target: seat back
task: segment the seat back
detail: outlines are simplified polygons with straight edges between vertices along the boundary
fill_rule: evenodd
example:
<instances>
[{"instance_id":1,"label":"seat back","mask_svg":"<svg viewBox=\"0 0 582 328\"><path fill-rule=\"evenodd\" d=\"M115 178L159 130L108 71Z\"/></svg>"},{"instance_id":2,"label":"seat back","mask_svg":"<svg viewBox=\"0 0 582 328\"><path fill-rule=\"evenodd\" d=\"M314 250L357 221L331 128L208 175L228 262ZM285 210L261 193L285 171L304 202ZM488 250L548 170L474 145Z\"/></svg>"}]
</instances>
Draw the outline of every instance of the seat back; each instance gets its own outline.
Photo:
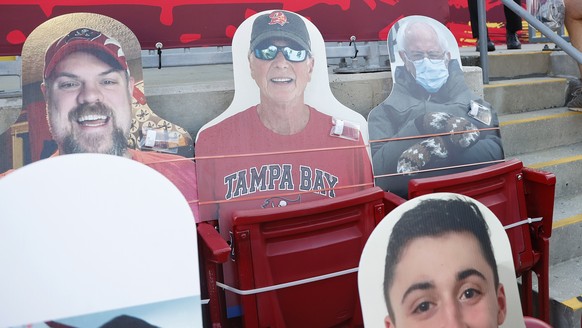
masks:
<instances>
[{"instance_id":1,"label":"seat back","mask_svg":"<svg viewBox=\"0 0 582 328\"><path fill-rule=\"evenodd\" d=\"M441 192L453 192L468 196L479 201L489 208L505 226L519 222L528 218L527 211L522 170L523 166L521 161L514 159L480 169L437 177L409 180L409 199L430 193ZM506 230L512 247L513 257L517 275L520 275L534 266L536 260L533 253L529 225L523 224Z\"/></svg>"},{"instance_id":2,"label":"seat back","mask_svg":"<svg viewBox=\"0 0 582 328\"><path fill-rule=\"evenodd\" d=\"M234 213L233 237L234 261L238 271L239 289L246 290L265 288L357 268L362 250L368 237L376 225L384 216L384 192L376 187L351 194L321 201L315 201L286 207L255 210L238 211ZM252 327L328 327L351 321L361 321L357 285L357 277L354 271L348 274L290 287L243 296L242 301L245 326Z\"/></svg>"},{"instance_id":3,"label":"seat back","mask_svg":"<svg viewBox=\"0 0 582 328\"><path fill-rule=\"evenodd\" d=\"M433 178L414 179L409 182L409 198L429 193L442 191L459 193L475 198L492 210L504 226L514 225L510 228L506 229L511 245L516 274L522 278L522 304L525 315L534 315L533 286L532 272L537 275L538 288L537 299L537 313L542 320L549 322L550 318L549 289L549 239L551 235L554 203L554 197L556 178L554 174L525 167L519 160L514 159L494 165L485 168Z\"/></svg>"},{"instance_id":4,"label":"seat back","mask_svg":"<svg viewBox=\"0 0 582 328\"><path fill-rule=\"evenodd\" d=\"M72 327L99 327L106 321L124 314L142 319L153 325L163 327L199 327L202 323L197 245L193 214L183 195L168 179L152 169L135 161L116 156L93 154L76 154L56 157L33 163L15 171L0 180L0 266L2 270L0 282L0 327L22 326L52 320ZM133 189L154 192L127 192Z\"/></svg>"}]
</instances>

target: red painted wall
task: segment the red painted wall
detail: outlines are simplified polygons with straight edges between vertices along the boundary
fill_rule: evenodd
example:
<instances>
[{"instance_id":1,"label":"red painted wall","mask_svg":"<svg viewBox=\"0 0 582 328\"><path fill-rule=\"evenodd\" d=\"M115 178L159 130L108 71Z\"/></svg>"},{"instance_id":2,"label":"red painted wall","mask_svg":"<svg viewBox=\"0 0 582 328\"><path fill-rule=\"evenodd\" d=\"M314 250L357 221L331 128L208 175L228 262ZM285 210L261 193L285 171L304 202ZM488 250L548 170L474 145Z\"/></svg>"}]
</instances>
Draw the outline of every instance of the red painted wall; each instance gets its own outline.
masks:
<instances>
[{"instance_id":1,"label":"red painted wall","mask_svg":"<svg viewBox=\"0 0 582 328\"><path fill-rule=\"evenodd\" d=\"M254 13L270 9L283 9L297 12L306 17L316 24L327 41L349 41L350 36L355 35L358 40L385 40L387 33L393 22L406 15L418 14L432 17L442 22L449 22L449 9L448 0L280 0L141 0L86 0L82 1L64 0L0 0L0 55L14 55L19 54L26 37L34 28L52 17L71 12L91 12L106 15L123 22L138 36L143 48L153 50L156 42L161 41L166 48L224 45L229 45L237 26Z\"/></svg>"},{"instance_id":2,"label":"red painted wall","mask_svg":"<svg viewBox=\"0 0 582 328\"><path fill-rule=\"evenodd\" d=\"M257 12L270 9L283 9L297 12L306 17L316 24L327 41L349 41L350 36L355 35L359 41L372 40L385 40L387 32L393 23L402 17L410 15L424 15L437 19L451 28L460 45L474 45L470 32L467 0L262 0L82 0L0 0L0 55L18 55L27 36L34 28L52 17L73 12L92 12L109 16L126 24L138 37L144 49L153 49L158 41L162 42L165 48L229 45L237 26L248 17ZM490 34L495 41L504 42L505 31L503 25L504 20L501 1L497 0L485 0L488 14Z\"/></svg>"}]
</instances>

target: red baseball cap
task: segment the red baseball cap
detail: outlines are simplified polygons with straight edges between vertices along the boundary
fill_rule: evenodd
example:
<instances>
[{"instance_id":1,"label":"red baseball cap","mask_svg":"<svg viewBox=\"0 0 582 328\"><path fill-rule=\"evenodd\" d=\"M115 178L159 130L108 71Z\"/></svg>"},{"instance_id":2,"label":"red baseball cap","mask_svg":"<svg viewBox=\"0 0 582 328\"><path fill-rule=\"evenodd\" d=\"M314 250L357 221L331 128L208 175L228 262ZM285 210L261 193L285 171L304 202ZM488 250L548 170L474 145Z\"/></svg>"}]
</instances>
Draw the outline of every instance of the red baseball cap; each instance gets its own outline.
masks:
<instances>
[{"instance_id":1,"label":"red baseball cap","mask_svg":"<svg viewBox=\"0 0 582 328\"><path fill-rule=\"evenodd\" d=\"M96 55L100 59L114 68L121 70L128 70L126 59L120 44L117 40L102 33L88 28L79 28L58 39L50 45L45 54L44 80L50 77L54 69L60 61L73 52L82 51L89 52Z\"/></svg>"}]
</instances>

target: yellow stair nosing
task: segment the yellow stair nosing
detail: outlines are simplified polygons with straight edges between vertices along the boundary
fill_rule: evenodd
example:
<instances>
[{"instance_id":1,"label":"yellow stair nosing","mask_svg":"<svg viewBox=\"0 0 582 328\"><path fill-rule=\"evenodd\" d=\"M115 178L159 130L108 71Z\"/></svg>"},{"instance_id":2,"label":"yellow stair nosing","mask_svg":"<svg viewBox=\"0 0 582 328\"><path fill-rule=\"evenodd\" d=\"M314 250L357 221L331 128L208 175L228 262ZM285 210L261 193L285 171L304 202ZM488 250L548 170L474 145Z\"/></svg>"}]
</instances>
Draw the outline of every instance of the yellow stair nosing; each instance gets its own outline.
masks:
<instances>
[{"instance_id":1,"label":"yellow stair nosing","mask_svg":"<svg viewBox=\"0 0 582 328\"><path fill-rule=\"evenodd\" d=\"M575 311L581 309L582 309L582 303L577 297L573 297L573 298L563 301L561 303L566 306L570 308Z\"/></svg>"},{"instance_id":2,"label":"yellow stair nosing","mask_svg":"<svg viewBox=\"0 0 582 328\"><path fill-rule=\"evenodd\" d=\"M568 218L560 220L556 222L553 222L552 226L552 230L555 229L561 228L566 226L576 224L582 222L582 214L578 214Z\"/></svg>"},{"instance_id":3,"label":"yellow stair nosing","mask_svg":"<svg viewBox=\"0 0 582 328\"><path fill-rule=\"evenodd\" d=\"M564 157L549 161L529 164L527 166L534 169L541 169L549 166L553 166L567 163L574 162L582 160L582 155L576 155L572 156Z\"/></svg>"},{"instance_id":4,"label":"yellow stair nosing","mask_svg":"<svg viewBox=\"0 0 582 328\"><path fill-rule=\"evenodd\" d=\"M550 119L568 117L576 115L580 115L580 113L578 112L563 112L565 113L560 113L548 115L538 116L533 117L529 118L512 120L501 122L500 121L500 126L505 126L517 124L526 123L544 120L548 120Z\"/></svg>"},{"instance_id":5,"label":"yellow stair nosing","mask_svg":"<svg viewBox=\"0 0 582 328\"><path fill-rule=\"evenodd\" d=\"M550 52L530 51L521 51L517 53L513 52L502 52L491 54L487 54L491 57L511 56L526 55L533 55L531 54L538 55L543 55L548 56L552 53Z\"/></svg>"},{"instance_id":6,"label":"yellow stair nosing","mask_svg":"<svg viewBox=\"0 0 582 328\"><path fill-rule=\"evenodd\" d=\"M543 78L531 80L524 81L506 82L484 84L483 87L485 89L502 87L513 86L519 86L532 85L544 83L563 83L568 80L564 78L560 78L556 77L557 78Z\"/></svg>"}]
</instances>

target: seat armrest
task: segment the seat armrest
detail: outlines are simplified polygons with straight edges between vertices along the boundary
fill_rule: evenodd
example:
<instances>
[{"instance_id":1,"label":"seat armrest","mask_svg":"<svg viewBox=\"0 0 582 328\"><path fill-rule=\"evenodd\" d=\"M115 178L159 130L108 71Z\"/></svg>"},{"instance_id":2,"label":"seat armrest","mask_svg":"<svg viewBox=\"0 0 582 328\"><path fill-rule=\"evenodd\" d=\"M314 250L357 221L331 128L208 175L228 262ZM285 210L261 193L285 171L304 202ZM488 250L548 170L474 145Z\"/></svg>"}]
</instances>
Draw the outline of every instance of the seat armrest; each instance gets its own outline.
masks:
<instances>
[{"instance_id":1,"label":"seat armrest","mask_svg":"<svg viewBox=\"0 0 582 328\"><path fill-rule=\"evenodd\" d=\"M225 263L228 259L231 249L227 243L218 232L211 224L204 222L198 224L197 229L200 241L206 256L208 260L214 263Z\"/></svg>"},{"instance_id":2,"label":"seat armrest","mask_svg":"<svg viewBox=\"0 0 582 328\"><path fill-rule=\"evenodd\" d=\"M384 192L383 199L383 201L385 209L385 213L387 214L391 212L394 209L405 202L407 200L397 195L390 192Z\"/></svg>"},{"instance_id":3,"label":"seat armrest","mask_svg":"<svg viewBox=\"0 0 582 328\"><path fill-rule=\"evenodd\" d=\"M545 238L550 238L552 230L556 178L555 174L548 172L525 167L522 170L524 181L524 185L528 217L532 218L539 217L543 218L542 222L534 225L537 230L538 235Z\"/></svg>"}]
</instances>

